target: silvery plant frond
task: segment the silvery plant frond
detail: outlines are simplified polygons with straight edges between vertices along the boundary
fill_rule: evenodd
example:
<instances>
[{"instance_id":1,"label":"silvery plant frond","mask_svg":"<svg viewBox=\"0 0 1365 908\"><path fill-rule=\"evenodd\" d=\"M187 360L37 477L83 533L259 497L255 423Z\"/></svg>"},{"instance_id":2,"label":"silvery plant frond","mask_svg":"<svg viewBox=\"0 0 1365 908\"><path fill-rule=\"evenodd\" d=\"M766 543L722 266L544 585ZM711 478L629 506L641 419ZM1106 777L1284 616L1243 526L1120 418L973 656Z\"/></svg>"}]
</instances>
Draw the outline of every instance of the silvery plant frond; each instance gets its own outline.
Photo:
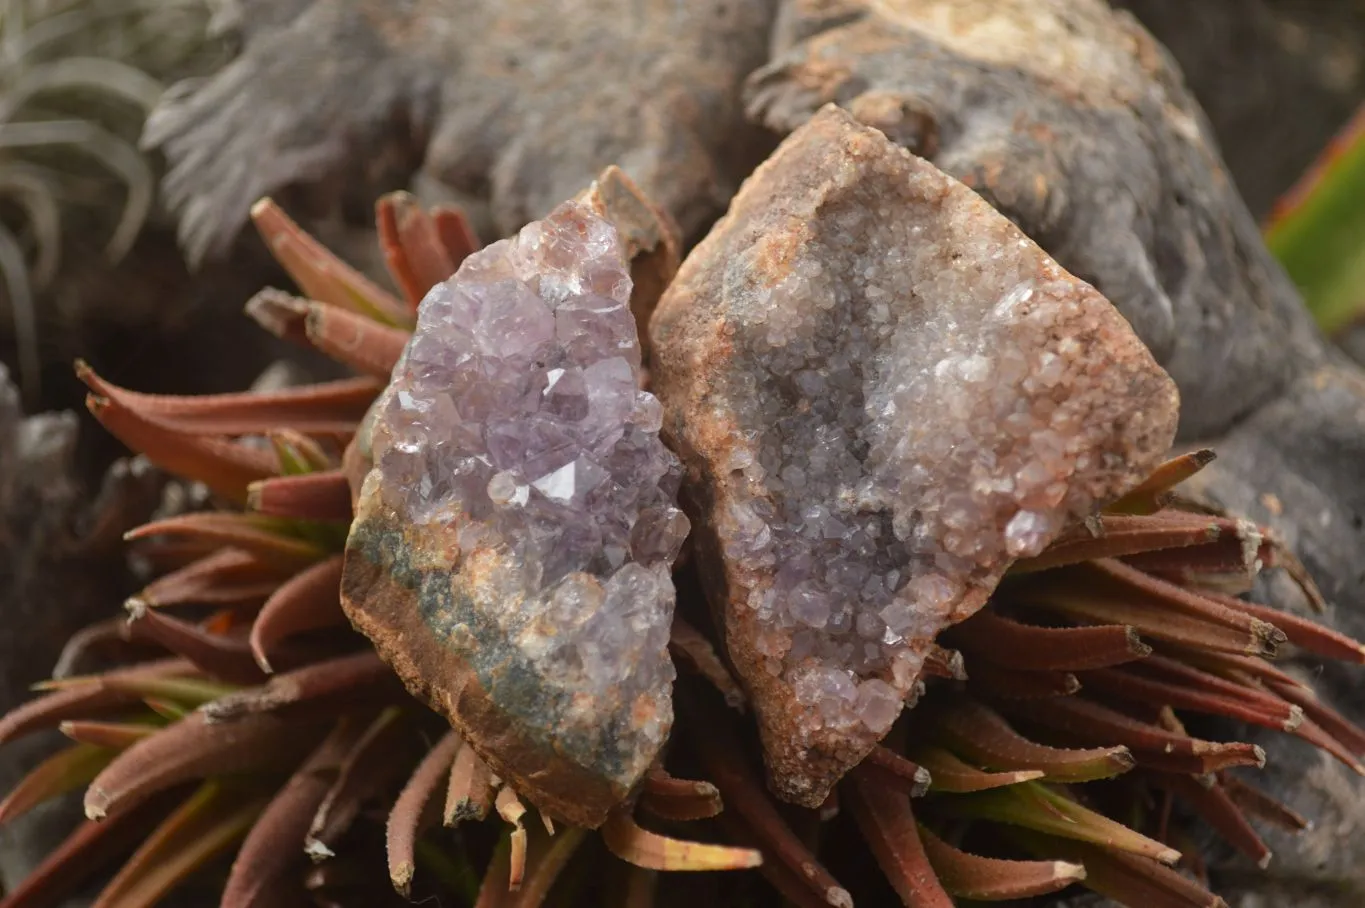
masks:
<instances>
[{"instance_id":1,"label":"silvery plant frond","mask_svg":"<svg viewBox=\"0 0 1365 908\"><path fill-rule=\"evenodd\" d=\"M209 37L212 0L0 0L0 202L6 210L0 220L0 276L18 350L18 373L27 396L36 395L41 353L41 294L60 269L65 229L74 221L92 221L100 231L107 259L116 262L126 255L154 210L156 175L153 160L139 149L136 141L146 117L170 81L199 72L222 53L220 43Z\"/></svg>"}]
</instances>

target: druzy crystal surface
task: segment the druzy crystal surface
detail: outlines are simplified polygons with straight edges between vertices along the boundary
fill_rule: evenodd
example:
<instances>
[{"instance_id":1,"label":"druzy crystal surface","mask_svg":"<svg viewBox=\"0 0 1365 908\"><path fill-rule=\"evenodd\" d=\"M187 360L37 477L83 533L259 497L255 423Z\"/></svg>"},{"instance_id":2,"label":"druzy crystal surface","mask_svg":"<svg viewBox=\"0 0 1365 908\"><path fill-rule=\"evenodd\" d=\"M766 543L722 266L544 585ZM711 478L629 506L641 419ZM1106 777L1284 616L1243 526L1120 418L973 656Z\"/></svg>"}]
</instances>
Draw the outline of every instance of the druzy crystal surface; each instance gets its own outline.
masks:
<instances>
[{"instance_id":1,"label":"druzy crystal surface","mask_svg":"<svg viewBox=\"0 0 1365 908\"><path fill-rule=\"evenodd\" d=\"M585 203L565 203L544 219L468 258L453 278L433 288L421 304L416 331L376 408L371 437L372 463L347 559L368 557L416 592L407 612L420 613L422 628L414 633L408 614L364 604L351 608L409 683L443 709L498 772L515 775L503 726L491 733L466 713L461 686L474 683L530 744L612 780L622 796L653 759L670 726L673 667L666 652L675 598L670 572L689 528L674 502L680 477L679 461L659 441L661 405L640 387L641 347L630 305L631 277L618 231ZM413 633L436 639L442 651L413 658ZM402 553L384 550L383 533L403 537Z\"/></svg>"},{"instance_id":2,"label":"druzy crystal surface","mask_svg":"<svg viewBox=\"0 0 1365 908\"><path fill-rule=\"evenodd\" d=\"M1176 418L1175 388L1115 309L1088 285L1068 274L974 192L831 107L793 134L747 183L722 221L687 259L653 319L654 385L665 406L665 432L684 459L698 514L702 577L724 614L727 647L755 702L778 792L811 805L886 732L913 691L936 634L981 606L1013 559L1038 553L1066 526L1143 476L1172 442Z\"/></svg>"}]
</instances>

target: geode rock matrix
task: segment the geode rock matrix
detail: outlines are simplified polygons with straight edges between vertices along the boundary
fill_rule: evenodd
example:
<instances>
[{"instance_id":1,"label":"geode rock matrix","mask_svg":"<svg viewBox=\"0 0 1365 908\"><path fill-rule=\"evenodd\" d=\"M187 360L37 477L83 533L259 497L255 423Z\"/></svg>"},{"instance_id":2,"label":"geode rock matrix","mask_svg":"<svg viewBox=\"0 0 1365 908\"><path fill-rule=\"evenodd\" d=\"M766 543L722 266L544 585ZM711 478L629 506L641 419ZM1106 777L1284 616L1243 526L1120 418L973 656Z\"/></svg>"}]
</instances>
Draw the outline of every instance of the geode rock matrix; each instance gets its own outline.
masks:
<instances>
[{"instance_id":1,"label":"geode rock matrix","mask_svg":"<svg viewBox=\"0 0 1365 908\"><path fill-rule=\"evenodd\" d=\"M683 459L704 578L731 658L754 700L774 786L782 797L811 806L884 735L917 685L925 656L939 631L979 609L1013 559L1037 554L1067 525L1140 480L1172 442L1177 420L1177 391L1117 311L1091 287L1067 273L975 193L831 105L796 131L744 186L728 213L686 260L651 321L654 387L665 407L664 436Z\"/></svg>"},{"instance_id":2,"label":"geode rock matrix","mask_svg":"<svg viewBox=\"0 0 1365 908\"><path fill-rule=\"evenodd\" d=\"M674 501L681 473L678 461L659 441L661 404L639 388L641 361L626 252L615 228L585 203L566 203L542 220L468 258L454 277L432 289L420 306L417 329L374 411L371 438L373 466L364 480L347 552L342 595L348 614L415 692L444 714L498 775L555 817L595 827L628 793L654 760L671 727L673 667L666 652L675 597L670 572L689 527Z\"/></svg>"}]
</instances>

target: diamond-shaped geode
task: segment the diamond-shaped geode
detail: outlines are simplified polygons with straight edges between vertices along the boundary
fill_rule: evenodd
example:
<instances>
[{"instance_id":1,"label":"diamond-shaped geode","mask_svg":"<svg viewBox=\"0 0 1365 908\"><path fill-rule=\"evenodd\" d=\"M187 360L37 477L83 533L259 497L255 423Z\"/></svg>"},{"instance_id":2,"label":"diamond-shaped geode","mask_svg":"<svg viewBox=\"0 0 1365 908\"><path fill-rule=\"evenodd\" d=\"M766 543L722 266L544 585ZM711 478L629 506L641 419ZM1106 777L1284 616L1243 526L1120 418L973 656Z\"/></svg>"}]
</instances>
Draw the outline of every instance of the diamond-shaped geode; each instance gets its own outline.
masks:
<instances>
[{"instance_id":1,"label":"diamond-shaped geode","mask_svg":"<svg viewBox=\"0 0 1365 908\"><path fill-rule=\"evenodd\" d=\"M978 610L1015 557L1037 554L1066 526L1142 479L1168 449L1177 425L1177 390L1118 312L1090 286L1069 274L972 191L831 105L793 133L743 187L727 214L687 258L651 321L654 387L665 407L664 436L683 459L700 568L731 659L754 700L774 787L786 799L811 806L884 735L917 684L925 655L939 631Z\"/></svg>"},{"instance_id":2,"label":"diamond-shaped geode","mask_svg":"<svg viewBox=\"0 0 1365 908\"><path fill-rule=\"evenodd\" d=\"M496 774L553 817L592 827L625 798L657 756L671 726L673 667L666 652L675 598L670 571L689 528L674 502L681 468L659 439L660 404L640 389L641 347L630 305L632 284L626 244L592 199L561 205L549 217L467 258L455 276L432 289L420 306L417 328L367 426L369 463L347 547L342 592L346 612L415 693L443 713Z\"/></svg>"}]
</instances>

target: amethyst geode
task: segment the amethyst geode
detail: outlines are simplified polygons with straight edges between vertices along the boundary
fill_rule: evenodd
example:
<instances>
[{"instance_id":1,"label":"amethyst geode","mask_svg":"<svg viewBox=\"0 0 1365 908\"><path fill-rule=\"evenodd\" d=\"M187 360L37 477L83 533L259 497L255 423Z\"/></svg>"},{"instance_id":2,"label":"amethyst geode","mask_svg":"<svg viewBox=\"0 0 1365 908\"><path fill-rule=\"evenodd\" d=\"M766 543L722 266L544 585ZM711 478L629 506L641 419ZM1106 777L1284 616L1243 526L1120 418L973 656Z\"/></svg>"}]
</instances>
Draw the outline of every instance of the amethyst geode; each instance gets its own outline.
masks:
<instances>
[{"instance_id":1,"label":"amethyst geode","mask_svg":"<svg viewBox=\"0 0 1365 908\"><path fill-rule=\"evenodd\" d=\"M444 713L493 770L543 809L568 821L597 826L654 761L672 723L670 688L675 673L666 652L675 598L670 572L689 527L674 503L681 471L677 459L659 441L661 406L640 388L641 346L629 304L632 285L624 247L613 225L582 203L565 203L544 219L468 258L453 278L433 288L421 304L416 331L374 411L370 443L373 465L364 481L347 550L343 598L352 621L371 638L413 691Z\"/></svg>"},{"instance_id":2,"label":"amethyst geode","mask_svg":"<svg viewBox=\"0 0 1365 908\"><path fill-rule=\"evenodd\" d=\"M665 409L665 436L682 457L697 529L696 556L732 662L751 696L776 792L811 808L882 738L915 691L937 634L981 608L1015 558L1037 555L1064 529L1144 478L1166 452L1175 432L1178 398L1173 384L1115 309L1091 287L1069 274L972 190L830 105L790 136L750 178L706 239L691 252L653 314L651 378Z\"/></svg>"}]
</instances>

